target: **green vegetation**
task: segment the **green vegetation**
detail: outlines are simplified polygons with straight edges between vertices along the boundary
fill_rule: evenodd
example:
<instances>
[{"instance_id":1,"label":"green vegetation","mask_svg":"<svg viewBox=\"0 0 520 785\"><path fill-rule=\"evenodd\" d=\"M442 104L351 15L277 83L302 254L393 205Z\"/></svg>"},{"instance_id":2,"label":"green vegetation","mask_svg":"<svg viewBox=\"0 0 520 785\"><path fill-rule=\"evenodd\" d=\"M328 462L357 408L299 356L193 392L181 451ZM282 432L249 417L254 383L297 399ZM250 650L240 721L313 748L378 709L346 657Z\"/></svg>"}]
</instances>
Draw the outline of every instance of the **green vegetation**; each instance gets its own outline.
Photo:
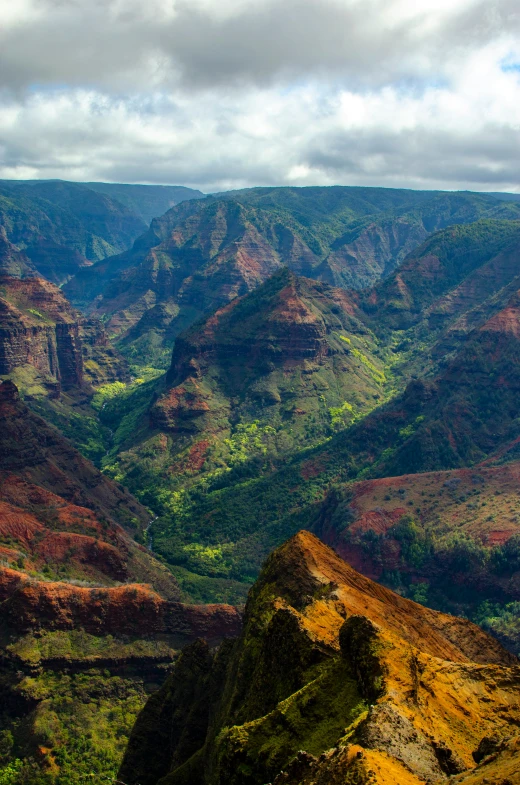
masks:
<instances>
[{"instance_id":1,"label":"green vegetation","mask_svg":"<svg viewBox=\"0 0 520 785\"><path fill-rule=\"evenodd\" d=\"M485 600L477 609L472 616L472 620L496 637L508 648L520 657L520 602L515 602L503 604L495 603Z\"/></svg>"},{"instance_id":2,"label":"green vegetation","mask_svg":"<svg viewBox=\"0 0 520 785\"><path fill-rule=\"evenodd\" d=\"M336 745L345 734L345 730L368 708L360 695L357 682L348 665L340 660L323 663L318 676L301 689L279 703L274 710L263 717L222 731L216 742L218 760L223 775L229 784L258 783L269 774L283 770L301 748L316 756Z\"/></svg>"},{"instance_id":3,"label":"green vegetation","mask_svg":"<svg viewBox=\"0 0 520 785\"><path fill-rule=\"evenodd\" d=\"M114 779L133 723L147 696L141 681L112 676L108 672L93 672L69 675L45 672L42 676L24 679L19 686L19 692L28 699L38 700L38 706L31 716L31 743L46 751L48 770L35 766L33 757L29 755L18 764L17 782L32 785L84 785L92 780L109 782ZM14 738L22 732L14 723Z\"/></svg>"},{"instance_id":4,"label":"green vegetation","mask_svg":"<svg viewBox=\"0 0 520 785\"><path fill-rule=\"evenodd\" d=\"M71 661L89 661L113 659L115 661L138 657L161 657L165 658L173 656L173 651L166 642L158 640L126 639L119 639L109 634L102 637L95 636L79 629L70 631L43 631L37 634L29 633L6 647L9 654L26 664L36 666L56 658Z\"/></svg>"},{"instance_id":5,"label":"green vegetation","mask_svg":"<svg viewBox=\"0 0 520 785\"><path fill-rule=\"evenodd\" d=\"M174 658L175 653L165 641L93 636L80 630L31 633L13 640L5 647L4 658L14 666L5 671L2 686L6 699L15 705L17 701L33 708L23 716L11 715L0 707L0 783L7 785L84 785L93 781L109 785L115 778L133 723L149 694L162 681L164 669Z\"/></svg>"},{"instance_id":6,"label":"green vegetation","mask_svg":"<svg viewBox=\"0 0 520 785\"><path fill-rule=\"evenodd\" d=\"M75 405L68 395L64 394L58 399L50 399L46 397L38 397L26 401L31 409L60 431L65 437L69 439L82 454L99 467L103 458L106 454L111 442L111 436L110 429L101 423L96 412L86 403L79 406Z\"/></svg>"},{"instance_id":7,"label":"green vegetation","mask_svg":"<svg viewBox=\"0 0 520 785\"><path fill-rule=\"evenodd\" d=\"M0 785L17 785L20 781L20 775L23 768L23 762L17 759L0 768Z\"/></svg>"},{"instance_id":8,"label":"green vegetation","mask_svg":"<svg viewBox=\"0 0 520 785\"><path fill-rule=\"evenodd\" d=\"M249 424L238 424L235 431L229 439L225 439L223 443L228 449L229 453L228 464L231 468L239 464L244 464L252 457L256 455L267 455L270 445L272 451L272 437L276 435L276 429L269 425L260 426L259 420L256 420Z\"/></svg>"}]
</instances>

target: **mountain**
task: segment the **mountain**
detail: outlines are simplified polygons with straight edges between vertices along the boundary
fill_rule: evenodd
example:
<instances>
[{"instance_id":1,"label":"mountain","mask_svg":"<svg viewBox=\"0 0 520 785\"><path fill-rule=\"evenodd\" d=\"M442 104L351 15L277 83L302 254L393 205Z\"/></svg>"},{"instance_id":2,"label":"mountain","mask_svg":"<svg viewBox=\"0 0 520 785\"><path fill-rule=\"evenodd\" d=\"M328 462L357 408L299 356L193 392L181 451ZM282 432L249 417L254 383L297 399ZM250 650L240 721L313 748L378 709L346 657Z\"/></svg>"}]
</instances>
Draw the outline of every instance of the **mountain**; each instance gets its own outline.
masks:
<instances>
[{"instance_id":1,"label":"mountain","mask_svg":"<svg viewBox=\"0 0 520 785\"><path fill-rule=\"evenodd\" d=\"M140 186L97 183L90 184L74 183L56 180L48 181L13 181L1 180L0 185L0 223L9 241L29 259L31 265L38 274L53 282L61 285L77 272L97 261L125 250L146 230L150 220L184 199L201 198L200 192L180 187Z\"/></svg>"},{"instance_id":2,"label":"mountain","mask_svg":"<svg viewBox=\"0 0 520 785\"><path fill-rule=\"evenodd\" d=\"M205 198L205 194L198 190L181 186L171 186L93 182L80 184L96 192L106 195L122 204L141 219L147 225L155 218L164 214L167 210L180 203L188 200Z\"/></svg>"},{"instance_id":3,"label":"mountain","mask_svg":"<svg viewBox=\"0 0 520 785\"><path fill-rule=\"evenodd\" d=\"M518 703L520 687L518 660L470 622L423 608L360 575L312 535L302 531L269 557L247 601L242 635L233 644L227 643L215 653L201 641L187 647L163 687L150 699L136 721L118 777L128 785L176 785L182 783L241 785L324 783L338 782L381 785L452 781L458 774L456 781L477 782L487 773L517 777L520 767L518 736Z\"/></svg>"},{"instance_id":4,"label":"mountain","mask_svg":"<svg viewBox=\"0 0 520 785\"><path fill-rule=\"evenodd\" d=\"M321 421L315 428L315 439L329 431L332 418L331 408L344 406L343 415L335 415L336 419L353 420L374 406L373 401L381 396L384 380L381 363L375 356L377 347L364 327L354 316L354 311L344 291L297 276L285 268L244 298L237 298L177 338L170 368L166 376L167 391L153 407L151 414L153 424L171 433L214 434L220 428L230 434L231 426L254 420L258 416L279 431L284 420L292 419L295 432L298 427L305 433L304 441L312 440L311 423Z\"/></svg>"},{"instance_id":5,"label":"mountain","mask_svg":"<svg viewBox=\"0 0 520 785\"><path fill-rule=\"evenodd\" d=\"M499 200L504 201L516 201L520 200L520 193L496 192L488 192L488 194Z\"/></svg>"},{"instance_id":6,"label":"mountain","mask_svg":"<svg viewBox=\"0 0 520 785\"><path fill-rule=\"evenodd\" d=\"M201 316L256 287L282 266L288 266L293 272L337 286L363 288L387 275L433 232L448 225L470 223L482 218L512 220L520 218L519 204L499 202L494 197L468 193L423 192L385 189L337 187L321 188L279 188L251 189L180 204L152 223L148 232L138 239L130 251L96 264L91 270L83 269L64 289L74 304L107 317L109 334L118 338L128 355L138 361L144 355L163 366L175 336Z\"/></svg>"},{"instance_id":7,"label":"mountain","mask_svg":"<svg viewBox=\"0 0 520 785\"><path fill-rule=\"evenodd\" d=\"M59 397L62 391L86 388L90 382L97 384L129 379L127 362L109 344L100 320L87 319L72 308L59 288L40 277L32 276L23 278L1 275L0 280L0 376L9 376L18 381L25 395L33 397L47 394L53 397ZM11 258L20 259L20 253L16 252Z\"/></svg>"},{"instance_id":8,"label":"mountain","mask_svg":"<svg viewBox=\"0 0 520 785\"><path fill-rule=\"evenodd\" d=\"M0 772L7 758L23 782L79 785L92 775L102 781L114 776L134 717L148 696L160 684L182 646L202 636L213 644L240 631L240 615L233 607L184 605L179 587L169 570L135 539L145 542L151 515L125 489L108 479L21 401L15 385L8 380L0 385L0 602L3 610L0 625Z\"/></svg>"},{"instance_id":9,"label":"mountain","mask_svg":"<svg viewBox=\"0 0 520 785\"><path fill-rule=\"evenodd\" d=\"M317 443L369 412L386 394L391 384L384 372L384 358L373 336L356 317L346 291L296 275L284 268L246 296L236 298L177 338L169 371L148 393L148 403L141 398L143 390L125 400L108 400L100 415L102 422L114 431L114 446L103 463L108 473L122 480L165 519L154 525L155 546L163 556L199 573L207 559L178 523L171 527L168 522L177 497L191 487L195 493L209 481L231 474L262 472L264 466L281 465L295 451ZM226 578L226 569L219 568L219 558L213 558L213 575ZM203 533L204 525L197 527L197 537ZM214 538L212 546L221 547Z\"/></svg>"},{"instance_id":10,"label":"mountain","mask_svg":"<svg viewBox=\"0 0 520 785\"><path fill-rule=\"evenodd\" d=\"M0 181L0 221L10 242L25 253L39 274L55 283L62 284L81 268L129 247L135 238L146 229L146 224L123 205L107 196L95 192L79 184L54 181L29 182L23 181Z\"/></svg>"},{"instance_id":11,"label":"mountain","mask_svg":"<svg viewBox=\"0 0 520 785\"><path fill-rule=\"evenodd\" d=\"M170 461L171 442L180 451L187 438L172 434L149 442L146 449L142 433L137 440L144 449L123 447L118 461L110 460L106 470L130 483L133 491L161 514L154 527L155 548L178 567L193 573L251 581L269 550L303 526L315 526L316 508L332 485L362 479L461 469L489 461L497 465L518 458L519 311L518 286L518 225L477 223L468 228L444 230L433 238L391 277L368 292L346 294L352 324L362 324L372 345L361 352L384 378L372 411L359 418L342 419L339 432L325 431L318 418L312 423L318 444L305 432L305 443L295 441L300 416L283 420L278 440L288 439L289 450L279 457L275 441L260 431L241 431L237 426L229 444L239 458L234 465L211 462L211 442L207 438L193 439L193 453L180 461ZM517 601L514 579L508 589L504 576L494 576L487 561L484 574L477 572L496 602ZM474 542L492 552L495 544L485 528L466 531ZM406 308L392 310L390 304L401 281ZM430 320L430 315L440 303L450 303L446 319ZM476 592L470 608L458 606L459 611L475 612L486 592ZM406 328L392 329L392 319L404 319ZM514 526L498 523L493 529L513 532ZM443 264L431 250L435 247L444 249ZM457 533L457 523L446 521L449 535ZM257 405L255 418L263 425L263 407ZM415 572L416 579L431 582L429 575ZM341 406L329 403L333 419ZM186 422L205 422L202 411L196 418ZM504 507L503 514L510 518L515 514ZM343 401L351 400L344 386ZM413 299L419 303L415 311L410 305ZM479 252L462 253L468 247ZM154 406L167 408L160 400Z\"/></svg>"}]
</instances>

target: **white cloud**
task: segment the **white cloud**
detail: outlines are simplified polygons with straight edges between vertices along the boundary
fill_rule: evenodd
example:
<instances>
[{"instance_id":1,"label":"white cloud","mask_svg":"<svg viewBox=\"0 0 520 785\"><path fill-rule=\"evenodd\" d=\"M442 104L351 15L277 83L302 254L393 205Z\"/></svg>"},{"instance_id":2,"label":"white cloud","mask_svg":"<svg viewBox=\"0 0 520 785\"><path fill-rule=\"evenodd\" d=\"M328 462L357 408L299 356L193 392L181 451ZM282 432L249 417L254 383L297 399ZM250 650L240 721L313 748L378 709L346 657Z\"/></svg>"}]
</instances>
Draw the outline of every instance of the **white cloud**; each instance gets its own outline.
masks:
<instances>
[{"instance_id":1,"label":"white cloud","mask_svg":"<svg viewBox=\"0 0 520 785\"><path fill-rule=\"evenodd\" d=\"M329 0L154 0L138 0L0 0L0 177L40 177L178 183L214 190L257 184L375 184L396 186L520 190L520 72L513 67L520 61L520 17L516 0Z\"/></svg>"}]
</instances>

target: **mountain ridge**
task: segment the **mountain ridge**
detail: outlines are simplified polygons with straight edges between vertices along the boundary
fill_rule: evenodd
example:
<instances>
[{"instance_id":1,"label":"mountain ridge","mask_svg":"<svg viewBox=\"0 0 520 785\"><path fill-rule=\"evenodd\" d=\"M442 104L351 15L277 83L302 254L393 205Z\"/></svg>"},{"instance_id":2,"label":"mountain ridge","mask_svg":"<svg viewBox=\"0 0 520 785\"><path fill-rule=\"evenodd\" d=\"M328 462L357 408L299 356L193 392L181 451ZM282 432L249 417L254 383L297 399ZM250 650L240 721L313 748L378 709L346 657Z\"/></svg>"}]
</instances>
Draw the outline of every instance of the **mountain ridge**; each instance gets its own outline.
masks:
<instances>
[{"instance_id":1,"label":"mountain ridge","mask_svg":"<svg viewBox=\"0 0 520 785\"><path fill-rule=\"evenodd\" d=\"M377 189L358 189L338 186L326 188L251 189L221 197L183 203L152 223L149 231L136 242L133 249L106 262L98 263L93 271L84 270L66 286L66 293L76 305L104 314L111 335L136 356L145 351L153 356L160 346L171 346L176 335L197 318L224 304L235 296L249 292L282 266L289 266L295 273L346 288L361 288L388 274L432 232L449 224L473 222L482 216L518 220L519 205L476 194L450 194Z\"/></svg>"},{"instance_id":2,"label":"mountain ridge","mask_svg":"<svg viewBox=\"0 0 520 785\"><path fill-rule=\"evenodd\" d=\"M241 637L214 656L199 643L187 649L161 691L151 698L136 723L118 776L129 785L175 785L187 781L206 784L321 781L371 783L442 781L473 768L482 735L500 733L505 738L516 735L514 695L518 690L518 661L467 621L425 610L360 576L309 532L300 532L269 557L248 600ZM492 672L500 684L501 719L479 696ZM467 711L452 689L456 683ZM208 713L207 696L213 704Z\"/></svg>"}]
</instances>

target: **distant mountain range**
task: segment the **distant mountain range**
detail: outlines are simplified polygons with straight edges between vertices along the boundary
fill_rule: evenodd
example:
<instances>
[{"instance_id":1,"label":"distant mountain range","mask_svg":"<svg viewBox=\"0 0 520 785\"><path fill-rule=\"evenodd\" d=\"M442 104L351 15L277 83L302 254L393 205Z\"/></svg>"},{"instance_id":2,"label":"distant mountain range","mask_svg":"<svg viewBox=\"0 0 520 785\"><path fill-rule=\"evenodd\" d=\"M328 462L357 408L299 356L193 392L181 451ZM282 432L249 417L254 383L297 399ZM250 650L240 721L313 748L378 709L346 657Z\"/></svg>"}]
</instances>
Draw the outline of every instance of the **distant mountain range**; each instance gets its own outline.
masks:
<instances>
[{"instance_id":1,"label":"distant mountain range","mask_svg":"<svg viewBox=\"0 0 520 785\"><path fill-rule=\"evenodd\" d=\"M0 224L9 240L28 257L35 271L53 282L61 284L86 265L129 248L135 239L145 231L152 218L160 215L172 206L186 199L195 199L204 196L198 191L182 187L117 185L100 183L84 184L56 180L46 181L14 181L0 180Z\"/></svg>"},{"instance_id":2,"label":"distant mountain range","mask_svg":"<svg viewBox=\"0 0 520 785\"><path fill-rule=\"evenodd\" d=\"M145 354L163 366L176 335L198 317L255 288L282 266L288 266L294 273L342 287L364 288L388 275L433 232L450 225L470 223L480 219L519 220L520 203L502 202L491 196L468 193L424 192L371 188L333 187L329 188L263 188L240 191L181 204L152 222L149 231L137 240L131 250L81 271L64 289L73 303L107 319L109 333L120 342L122 347L131 358Z\"/></svg>"}]
</instances>

